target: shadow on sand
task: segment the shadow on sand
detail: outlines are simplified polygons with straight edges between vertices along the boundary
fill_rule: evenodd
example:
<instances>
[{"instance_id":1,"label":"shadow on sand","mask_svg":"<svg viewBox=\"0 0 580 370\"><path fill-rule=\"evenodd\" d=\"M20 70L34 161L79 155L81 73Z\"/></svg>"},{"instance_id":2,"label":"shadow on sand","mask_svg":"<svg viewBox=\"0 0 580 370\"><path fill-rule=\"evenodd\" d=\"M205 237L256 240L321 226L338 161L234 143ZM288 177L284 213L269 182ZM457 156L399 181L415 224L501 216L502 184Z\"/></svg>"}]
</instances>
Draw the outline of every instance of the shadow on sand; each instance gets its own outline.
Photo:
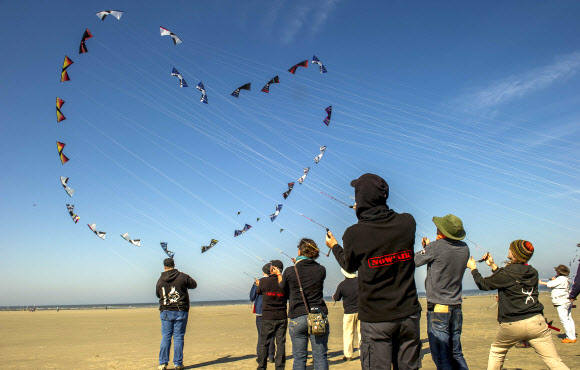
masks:
<instances>
[{"instance_id":1,"label":"shadow on sand","mask_svg":"<svg viewBox=\"0 0 580 370\"><path fill-rule=\"evenodd\" d=\"M257 356L253 355L248 355L232 357L233 356L229 355L214 360L184 367L186 368L184 369L193 369L205 367L215 365L222 364L239 361L254 358Z\"/></svg>"}]
</instances>

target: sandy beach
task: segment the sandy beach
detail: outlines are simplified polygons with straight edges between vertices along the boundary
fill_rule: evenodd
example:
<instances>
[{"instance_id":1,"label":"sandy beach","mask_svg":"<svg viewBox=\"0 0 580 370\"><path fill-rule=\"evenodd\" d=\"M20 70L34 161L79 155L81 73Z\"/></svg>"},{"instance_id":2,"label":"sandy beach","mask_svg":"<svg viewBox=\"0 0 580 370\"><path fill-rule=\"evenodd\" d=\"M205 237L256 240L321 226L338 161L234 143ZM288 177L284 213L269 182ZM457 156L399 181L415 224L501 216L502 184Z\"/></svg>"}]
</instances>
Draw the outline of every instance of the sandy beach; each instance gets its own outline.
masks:
<instances>
[{"instance_id":1,"label":"sandy beach","mask_svg":"<svg viewBox=\"0 0 580 370\"><path fill-rule=\"evenodd\" d=\"M0 312L0 368L36 369L40 368L55 369L81 368L86 369L153 369L157 367L160 336L160 322L157 309L124 309L120 310L73 310L25 312ZM215 307L195 307L191 309L184 350L185 356L184 366L188 369L252 369L256 367L255 356L256 337L255 320L249 305ZM482 369L486 367L489 348L497 328L495 308L487 309L494 303L490 296L467 297L464 303L464 322L462 339L464 354L471 369ZM355 361L346 363L342 361L342 306L339 302L334 306L330 305L330 320L329 361L332 369L353 369L360 368L357 351ZM508 353L505 369L543 369L547 368L532 349L513 349ZM553 336L558 352L570 369L580 369L580 344L562 344L554 331ZM423 369L436 369L429 353L425 320L424 314L422 318L421 337L423 341ZM550 303L549 295L542 294L541 299L546 308L545 315L557 327L561 326L555 309ZM291 344L289 336L287 342L287 369L292 368ZM420 301L425 308L425 299Z\"/></svg>"}]
</instances>

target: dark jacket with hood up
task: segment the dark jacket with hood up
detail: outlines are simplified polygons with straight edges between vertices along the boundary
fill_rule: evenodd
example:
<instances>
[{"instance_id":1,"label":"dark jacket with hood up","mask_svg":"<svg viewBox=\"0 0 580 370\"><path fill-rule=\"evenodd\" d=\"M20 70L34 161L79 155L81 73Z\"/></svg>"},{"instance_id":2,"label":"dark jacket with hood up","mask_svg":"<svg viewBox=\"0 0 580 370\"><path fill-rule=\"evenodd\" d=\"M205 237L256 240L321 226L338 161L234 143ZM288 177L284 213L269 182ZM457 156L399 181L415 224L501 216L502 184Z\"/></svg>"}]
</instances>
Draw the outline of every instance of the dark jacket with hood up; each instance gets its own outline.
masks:
<instances>
[{"instance_id":1,"label":"dark jacket with hood up","mask_svg":"<svg viewBox=\"0 0 580 370\"><path fill-rule=\"evenodd\" d=\"M476 284L480 290L498 290L498 320L500 323L517 321L526 319L539 314L543 314L543 305L539 302L538 295L538 272L532 266L525 264L510 264L505 267L496 269L490 277L483 278L476 268L472 272L473 277Z\"/></svg>"},{"instance_id":2,"label":"dark jacket with hood up","mask_svg":"<svg viewBox=\"0 0 580 370\"><path fill-rule=\"evenodd\" d=\"M358 271L358 294L359 320L366 322L385 322L399 319L415 314L421 310L417 294L414 276L415 264L413 259L416 224L412 214L399 214L388 208L386 201L388 194L388 184L377 175L365 174L350 184L355 187L356 214L359 221L347 229L343 236L343 247L336 245L332 250L337 261L344 270L351 273Z\"/></svg>"},{"instance_id":3,"label":"dark jacket with hood up","mask_svg":"<svg viewBox=\"0 0 580 370\"><path fill-rule=\"evenodd\" d=\"M580 293L580 264L579 264L576 275L574 281L571 291L569 295L569 299L576 299L577 297Z\"/></svg>"},{"instance_id":4,"label":"dark jacket with hood up","mask_svg":"<svg viewBox=\"0 0 580 370\"><path fill-rule=\"evenodd\" d=\"M159 299L160 311L189 311L190 303L188 289L195 289L197 285L196 281L186 274L175 269L162 272L156 286L156 294Z\"/></svg>"}]
</instances>

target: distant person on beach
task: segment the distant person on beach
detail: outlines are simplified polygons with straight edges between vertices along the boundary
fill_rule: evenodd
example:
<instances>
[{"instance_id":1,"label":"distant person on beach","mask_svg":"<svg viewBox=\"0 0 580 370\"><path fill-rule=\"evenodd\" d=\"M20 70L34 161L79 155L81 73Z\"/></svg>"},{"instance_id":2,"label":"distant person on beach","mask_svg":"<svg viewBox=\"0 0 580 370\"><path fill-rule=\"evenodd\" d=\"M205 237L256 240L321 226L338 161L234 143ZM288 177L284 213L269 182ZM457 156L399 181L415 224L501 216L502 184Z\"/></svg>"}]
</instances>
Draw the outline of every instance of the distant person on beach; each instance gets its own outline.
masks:
<instances>
[{"instance_id":1,"label":"distant person on beach","mask_svg":"<svg viewBox=\"0 0 580 370\"><path fill-rule=\"evenodd\" d=\"M314 241L304 237L298 244L298 255L293 266L286 268L283 273L276 266L272 266L272 273L277 276L280 287L285 291L289 301L289 333L292 341L293 365L293 370L302 370L306 369L308 342L310 340L314 365L315 370L328 370L328 349L329 327L327 320L328 310L323 297L323 287L326 276L326 268L315 261L319 256L319 249ZM315 313L322 316L326 322L319 329L323 328L324 334L319 335L309 334L308 313Z\"/></svg>"},{"instance_id":2,"label":"distant person on beach","mask_svg":"<svg viewBox=\"0 0 580 370\"><path fill-rule=\"evenodd\" d=\"M257 338L256 355L258 356L260 349L261 345L262 329L262 323L263 319L262 314L263 300L263 296L257 294L259 279L255 279L255 280L250 291L249 297L253 304L253 312L255 315L255 319L258 336ZM269 343L268 358L270 362L274 362L275 350L275 340L273 336ZM263 278L270 276L270 269L271 265L268 263L263 266L262 269Z\"/></svg>"},{"instance_id":3,"label":"distant person on beach","mask_svg":"<svg viewBox=\"0 0 580 370\"><path fill-rule=\"evenodd\" d=\"M355 327L358 334L358 339L357 346L360 348L361 341L360 322L358 318L358 279L355 273L350 273L341 268L341 271L345 278L337 287L336 291L332 297L334 301L338 301L343 300L343 307L344 311L343 322L343 361L351 361L353 358L353 349L354 333Z\"/></svg>"},{"instance_id":4,"label":"distant person on beach","mask_svg":"<svg viewBox=\"0 0 580 370\"><path fill-rule=\"evenodd\" d=\"M332 251L339 265L346 271L352 273L358 271L358 295L359 317L361 324L362 343L360 349L362 368L375 370L390 369L392 364L401 369L417 369L421 367L420 315L421 311L415 283L415 264L413 260L416 224L412 215L404 213L398 214L387 206L389 187L386 181L377 175L367 173L352 181L350 186L354 187L358 223L349 227L342 236L344 248L339 245L331 232L327 232L326 243Z\"/></svg>"},{"instance_id":5,"label":"distant person on beach","mask_svg":"<svg viewBox=\"0 0 580 370\"><path fill-rule=\"evenodd\" d=\"M286 357L285 352L286 336L286 332L288 324L287 319L287 298L284 290L280 286L276 275L272 273L271 275L264 277L257 282L258 286L256 293L262 297L262 325L260 342L260 346L258 350L258 370L267 369L267 362L269 349L273 348L272 342L275 338L276 343L275 364L275 370L281 370L285 368ZM279 260L272 260L268 266L271 270L274 266L279 271L283 271L283 263Z\"/></svg>"},{"instance_id":6,"label":"distant person on beach","mask_svg":"<svg viewBox=\"0 0 580 370\"><path fill-rule=\"evenodd\" d=\"M463 320L462 307L462 282L465 271L465 266L470 256L469 246L463 240L466 235L461 219L451 214L441 217L433 217L433 221L438 230L436 240L432 242L425 236L422 240L423 249L415 254L414 260L417 267L427 264L427 273L425 285L427 302L427 330L431 355L438 369L450 369L467 370L468 368L462 352L461 337Z\"/></svg>"},{"instance_id":7,"label":"distant person on beach","mask_svg":"<svg viewBox=\"0 0 580 370\"><path fill-rule=\"evenodd\" d=\"M188 289L195 289L197 285L196 281L186 274L175 269L175 264L173 258L168 258L164 260L164 272L162 272L156 286L156 294L159 299L162 336L159 355L159 365L158 370L163 370L167 369L172 337L174 341L174 353L173 360L176 370L180 370L184 369L183 362L183 355L184 337L186 329L190 304Z\"/></svg>"},{"instance_id":8,"label":"distant person on beach","mask_svg":"<svg viewBox=\"0 0 580 370\"><path fill-rule=\"evenodd\" d=\"M570 271L568 267L564 265L555 266L556 277L552 277L550 281L546 282L539 281L539 285L544 285L551 289L551 295L552 303L556 308L561 322L564 328L567 337L562 340L562 343L576 343L575 324L571 315L572 301L568 298L570 293L571 283L569 276Z\"/></svg>"},{"instance_id":9,"label":"distant person on beach","mask_svg":"<svg viewBox=\"0 0 580 370\"><path fill-rule=\"evenodd\" d=\"M476 284L480 290L498 290L498 320L500 325L490 351L487 370L502 370L505 357L509 349L521 340L527 340L551 370L569 369L559 357L553 342L550 330L543 314L543 305L539 302L538 281L538 271L527 263L534 253L534 247L529 241L521 240L516 240L510 243L508 254L509 263L501 269L496 265L490 253L486 253L483 258L493 271L491 276L483 278L477 268L475 259L471 257L467 263Z\"/></svg>"}]
</instances>

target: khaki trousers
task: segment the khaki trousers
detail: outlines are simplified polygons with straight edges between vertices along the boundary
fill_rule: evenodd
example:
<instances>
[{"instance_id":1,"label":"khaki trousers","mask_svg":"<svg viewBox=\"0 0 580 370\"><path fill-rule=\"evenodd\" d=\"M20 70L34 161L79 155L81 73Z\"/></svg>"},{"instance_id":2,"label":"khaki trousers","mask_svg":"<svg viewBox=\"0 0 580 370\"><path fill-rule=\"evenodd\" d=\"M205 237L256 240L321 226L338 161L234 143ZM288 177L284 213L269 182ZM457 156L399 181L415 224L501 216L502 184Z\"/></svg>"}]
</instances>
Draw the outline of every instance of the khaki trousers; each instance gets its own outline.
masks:
<instances>
[{"instance_id":1,"label":"khaki trousers","mask_svg":"<svg viewBox=\"0 0 580 370\"><path fill-rule=\"evenodd\" d=\"M487 370L501 370L508 350L518 342L523 340L527 340L549 368L552 370L570 370L559 357L555 348L550 331L546 323L545 318L541 315L537 315L527 319L514 322L502 323L499 328L496 334L495 340L491 347L489 357L488 366Z\"/></svg>"},{"instance_id":2,"label":"khaki trousers","mask_svg":"<svg viewBox=\"0 0 580 370\"><path fill-rule=\"evenodd\" d=\"M355 326L357 327L358 337L358 346L360 349L361 337L360 326L360 322L358 319L358 313L353 314L344 314L343 321L343 344L344 356L348 358L353 358L353 348L354 332Z\"/></svg>"}]
</instances>

